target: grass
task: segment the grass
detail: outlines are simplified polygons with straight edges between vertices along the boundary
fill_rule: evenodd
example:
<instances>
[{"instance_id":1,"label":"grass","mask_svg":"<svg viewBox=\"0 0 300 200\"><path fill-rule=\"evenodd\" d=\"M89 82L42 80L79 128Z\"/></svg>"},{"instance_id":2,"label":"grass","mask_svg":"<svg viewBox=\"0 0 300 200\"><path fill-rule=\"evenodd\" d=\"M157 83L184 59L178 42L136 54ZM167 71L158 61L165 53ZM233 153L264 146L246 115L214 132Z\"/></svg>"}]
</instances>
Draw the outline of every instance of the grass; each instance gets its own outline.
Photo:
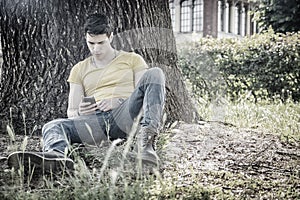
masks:
<instances>
[{"instance_id":1,"label":"grass","mask_svg":"<svg viewBox=\"0 0 300 200\"><path fill-rule=\"evenodd\" d=\"M274 134L279 135L283 141L292 142L300 142L300 104L297 102L289 101L283 102L280 100L270 101L272 100L262 100L256 103L254 103L247 98L245 99L241 99L235 102L230 101L226 99L222 99L219 103L211 103L207 104L205 100L202 100L204 103L198 106L199 108L199 113L203 113L206 120L219 121L232 124L238 127L243 128L259 129Z\"/></svg>"},{"instance_id":2,"label":"grass","mask_svg":"<svg viewBox=\"0 0 300 200\"><path fill-rule=\"evenodd\" d=\"M117 147L116 143L111 143L107 148L105 152L103 148L92 148L87 151L76 151L75 157L76 167L73 173L65 172L57 175L53 174L48 175L36 176L31 175L27 177L22 170L10 172L10 184L0 194L0 199L236 199L238 195L240 198L271 197L288 199L292 197L297 197L297 191L293 186L298 180L298 174L291 175L288 180L267 180L247 176L246 174L221 171L197 171L188 165L183 168L174 167L170 172L168 176L163 177L161 172L155 170L151 173L143 169L139 163L133 163L128 161L124 155L128 150L130 144L126 143ZM280 135L282 140L289 143L295 143L299 144L300 138L299 128L300 116L300 108L299 103L275 101L262 101L255 104L248 100L244 99L234 103L224 100L220 103L216 104L205 104L199 105L199 112L203 114L206 120L217 120L232 124L238 127L263 130L265 132ZM285 183L291 185L288 190L282 189L271 195L267 193L274 187ZM13 129L9 125L7 131L11 140L10 146L14 144L15 138ZM169 134L162 134L162 141L159 145L159 149L163 149L168 140ZM21 144L22 150L26 148L28 136L26 136ZM265 188L265 190L259 190L259 188ZM214 185L208 183L213 181Z\"/></svg>"},{"instance_id":3,"label":"grass","mask_svg":"<svg viewBox=\"0 0 300 200\"><path fill-rule=\"evenodd\" d=\"M289 102L285 103L279 102L262 102L259 104L248 104L244 102L236 105L233 105L226 119L229 123L235 123L241 127L258 128L266 130L272 133L280 135L282 138L288 142L300 141L300 108L298 103Z\"/></svg>"}]
</instances>

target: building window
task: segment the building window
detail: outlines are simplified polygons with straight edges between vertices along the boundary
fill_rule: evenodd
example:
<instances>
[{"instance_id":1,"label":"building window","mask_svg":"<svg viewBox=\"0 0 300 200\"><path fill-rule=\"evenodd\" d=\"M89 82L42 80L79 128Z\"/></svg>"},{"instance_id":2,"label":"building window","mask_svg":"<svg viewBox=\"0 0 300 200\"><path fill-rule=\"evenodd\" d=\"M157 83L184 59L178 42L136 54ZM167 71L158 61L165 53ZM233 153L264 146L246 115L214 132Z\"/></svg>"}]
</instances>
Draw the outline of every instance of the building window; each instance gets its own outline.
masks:
<instances>
[{"instance_id":1,"label":"building window","mask_svg":"<svg viewBox=\"0 0 300 200\"><path fill-rule=\"evenodd\" d=\"M174 0L173 0L169 1L170 12L171 18L171 19L173 30L175 30L175 9Z\"/></svg>"},{"instance_id":2,"label":"building window","mask_svg":"<svg viewBox=\"0 0 300 200\"><path fill-rule=\"evenodd\" d=\"M189 0L184 0L186 1L181 2L181 6L180 11L181 9L180 17L181 15L180 24L180 28L181 26L180 31L183 32L190 32L191 30L191 4Z\"/></svg>"},{"instance_id":3,"label":"building window","mask_svg":"<svg viewBox=\"0 0 300 200\"><path fill-rule=\"evenodd\" d=\"M242 14L241 12L241 35L244 36L246 35L246 11L244 5L241 10Z\"/></svg>"},{"instance_id":4,"label":"building window","mask_svg":"<svg viewBox=\"0 0 300 200\"><path fill-rule=\"evenodd\" d=\"M194 3L193 8L193 31L200 32L198 31L203 31L203 0L196 0L192 3Z\"/></svg>"}]
</instances>

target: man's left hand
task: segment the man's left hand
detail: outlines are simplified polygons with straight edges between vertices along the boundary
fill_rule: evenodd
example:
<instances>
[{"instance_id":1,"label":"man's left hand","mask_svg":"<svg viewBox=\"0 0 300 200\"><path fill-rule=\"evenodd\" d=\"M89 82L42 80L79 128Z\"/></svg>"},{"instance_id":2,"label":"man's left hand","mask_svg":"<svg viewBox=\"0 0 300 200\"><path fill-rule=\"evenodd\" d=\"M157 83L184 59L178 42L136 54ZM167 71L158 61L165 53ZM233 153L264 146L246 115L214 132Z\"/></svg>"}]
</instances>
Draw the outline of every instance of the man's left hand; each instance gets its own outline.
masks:
<instances>
[{"instance_id":1,"label":"man's left hand","mask_svg":"<svg viewBox=\"0 0 300 200\"><path fill-rule=\"evenodd\" d=\"M97 107L98 107L98 109L105 112L116 108L120 106L123 101L122 99L118 98L114 98L110 99L105 99L100 102Z\"/></svg>"}]
</instances>

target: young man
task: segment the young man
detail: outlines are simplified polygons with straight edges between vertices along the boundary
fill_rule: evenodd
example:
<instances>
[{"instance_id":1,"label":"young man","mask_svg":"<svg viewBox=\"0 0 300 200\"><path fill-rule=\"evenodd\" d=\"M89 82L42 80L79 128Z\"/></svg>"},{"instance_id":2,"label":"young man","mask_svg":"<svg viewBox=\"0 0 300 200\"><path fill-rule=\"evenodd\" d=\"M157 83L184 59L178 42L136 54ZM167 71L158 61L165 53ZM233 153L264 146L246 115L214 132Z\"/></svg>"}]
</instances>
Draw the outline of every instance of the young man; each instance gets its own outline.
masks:
<instances>
[{"instance_id":1,"label":"young man","mask_svg":"<svg viewBox=\"0 0 300 200\"><path fill-rule=\"evenodd\" d=\"M70 144L75 143L84 143L94 145L100 144L104 139L114 140L120 138L125 140L131 131L134 120L141 111L142 117L140 123L140 130L137 134L137 143L140 150L142 162L157 165L159 159L154 149L154 144L160 128L160 124L165 100L165 78L161 69L157 68L148 69L147 65L141 56L135 53L131 52L118 51L111 46L113 35L108 17L102 14L92 14L87 19L85 27L85 34L87 45L90 51L91 56L80 62L72 68L68 81L70 85L68 111L67 109L68 119L58 119L45 124L42 131L43 137L43 152L17 152L10 155L8 159L8 164L17 168L20 160L42 167L46 170L53 170L58 169L61 163L70 168L73 168L73 161L69 158L64 157L64 153Z\"/></svg>"}]
</instances>

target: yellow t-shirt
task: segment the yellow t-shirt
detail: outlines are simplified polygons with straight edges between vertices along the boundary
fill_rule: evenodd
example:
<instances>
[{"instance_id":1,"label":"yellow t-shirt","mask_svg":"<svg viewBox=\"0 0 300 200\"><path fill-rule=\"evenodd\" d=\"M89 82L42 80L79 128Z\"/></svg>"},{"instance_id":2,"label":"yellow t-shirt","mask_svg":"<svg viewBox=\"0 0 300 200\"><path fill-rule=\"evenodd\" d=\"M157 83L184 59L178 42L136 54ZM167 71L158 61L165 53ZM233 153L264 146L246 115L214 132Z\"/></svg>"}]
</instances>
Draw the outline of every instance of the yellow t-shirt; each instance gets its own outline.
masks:
<instances>
[{"instance_id":1,"label":"yellow t-shirt","mask_svg":"<svg viewBox=\"0 0 300 200\"><path fill-rule=\"evenodd\" d=\"M92 63L92 58L91 56L82 61L75 65L72 69L69 77L68 82L82 85L86 96L95 96L96 101L100 101L104 99L115 98L126 98L130 96L134 89L134 74L147 68L147 64L141 56L135 53L131 52L127 52L121 51L119 55L114 59L104 68L96 68Z\"/></svg>"}]
</instances>

